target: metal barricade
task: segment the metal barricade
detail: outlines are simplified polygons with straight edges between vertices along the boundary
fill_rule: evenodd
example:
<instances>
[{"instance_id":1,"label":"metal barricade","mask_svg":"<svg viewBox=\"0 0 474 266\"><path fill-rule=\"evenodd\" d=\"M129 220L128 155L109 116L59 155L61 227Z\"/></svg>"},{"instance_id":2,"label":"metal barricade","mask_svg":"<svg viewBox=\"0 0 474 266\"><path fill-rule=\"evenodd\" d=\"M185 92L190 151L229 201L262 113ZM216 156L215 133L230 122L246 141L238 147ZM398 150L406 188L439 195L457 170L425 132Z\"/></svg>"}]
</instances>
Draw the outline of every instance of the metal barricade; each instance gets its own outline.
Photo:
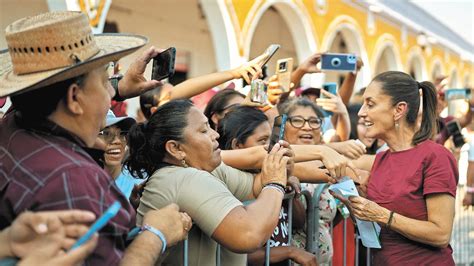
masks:
<instances>
[{"instance_id":1,"label":"metal barricade","mask_svg":"<svg viewBox=\"0 0 474 266\"><path fill-rule=\"evenodd\" d=\"M452 234L451 239L451 245L453 249L453 255L456 265L474 265L474 206L465 207L461 204L464 197L466 188L465 185L459 185L457 189L456 205L455 212L455 217L454 221Z\"/></svg>"},{"instance_id":2,"label":"metal barricade","mask_svg":"<svg viewBox=\"0 0 474 266\"><path fill-rule=\"evenodd\" d=\"M317 256L318 261L320 260L319 253L319 222L320 218L319 207L319 200L322 193L325 188L328 187L328 184L319 184L315 189L312 197L310 197L311 200L307 202L307 221L306 250L311 253ZM307 190L302 193L309 193Z\"/></svg>"},{"instance_id":3,"label":"metal barricade","mask_svg":"<svg viewBox=\"0 0 474 266\"><path fill-rule=\"evenodd\" d=\"M291 245L292 237L292 233L293 215L292 210L293 212L293 200L296 194L293 190L292 192L286 193L282 201L288 200L288 245ZM186 238L183 245L183 265L188 266L188 241ZM270 263L270 243L267 239L265 250L265 265L268 266ZM222 262L221 261L221 247L218 243L216 251L216 266L221 266ZM291 261L289 261L289 266L291 265Z\"/></svg>"}]
</instances>

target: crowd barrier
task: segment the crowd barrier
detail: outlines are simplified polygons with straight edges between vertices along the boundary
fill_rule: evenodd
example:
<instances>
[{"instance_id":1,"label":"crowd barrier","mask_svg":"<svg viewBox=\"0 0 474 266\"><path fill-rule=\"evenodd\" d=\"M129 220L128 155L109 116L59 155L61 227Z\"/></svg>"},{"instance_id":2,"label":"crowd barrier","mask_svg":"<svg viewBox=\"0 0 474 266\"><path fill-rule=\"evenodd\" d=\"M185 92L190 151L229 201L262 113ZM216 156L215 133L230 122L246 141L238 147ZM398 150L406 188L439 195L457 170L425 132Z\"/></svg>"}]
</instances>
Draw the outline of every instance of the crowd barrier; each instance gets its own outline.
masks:
<instances>
[{"instance_id":1,"label":"crowd barrier","mask_svg":"<svg viewBox=\"0 0 474 266\"><path fill-rule=\"evenodd\" d=\"M473 207L466 208L462 206L462 200L464 196L465 186L459 186L457 191L456 206L456 212L451 241L451 245L454 251L453 254L456 264L461 266L474 264L474 211ZM320 217L319 208L319 199L323 190L329 185L325 184L320 184L315 189L313 195L307 191L301 191L307 200L308 213L307 220L307 237L306 250L314 254L319 259L319 221ZM358 266L360 264L370 266L371 264L371 252L370 248L366 248L366 260L359 264L361 241L356 233L354 236L355 242L355 254L354 265ZM289 243L291 243L292 235L292 218L293 199L296 193L292 192L285 195L284 200L288 201L288 214L289 220L288 229ZM343 253L342 264L345 266L348 264L347 259L347 225L349 217L341 221L343 224ZM269 241L267 241L265 253L265 266L270 265L270 255L271 251ZM184 257L183 261L185 266L188 266L188 243L185 239L184 248ZM216 256L216 265L221 266L220 246L218 245ZM331 224L331 237L333 234L333 224ZM292 265L292 261L288 261L288 265ZM332 265L331 261L328 265Z\"/></svg>"}]
</instances>

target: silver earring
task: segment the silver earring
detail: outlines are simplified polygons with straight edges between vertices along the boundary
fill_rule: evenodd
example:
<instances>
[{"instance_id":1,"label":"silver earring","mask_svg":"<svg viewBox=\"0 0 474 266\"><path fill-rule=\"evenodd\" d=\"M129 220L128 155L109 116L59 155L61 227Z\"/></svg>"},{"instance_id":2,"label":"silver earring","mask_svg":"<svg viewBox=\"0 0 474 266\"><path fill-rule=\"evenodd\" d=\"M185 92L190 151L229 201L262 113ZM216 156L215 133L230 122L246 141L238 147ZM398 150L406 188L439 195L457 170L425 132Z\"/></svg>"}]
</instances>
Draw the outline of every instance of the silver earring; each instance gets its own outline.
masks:
<instances>
[{"instance_id":1,"label":"silver earring","mask_svg":"<svg viewBox=\"0 0 474 266\"><path fill-rule=\"evenodd\" d=\"M182 167L187 168L188 166L188 165L185 160L184 157L181 161Z\"/></svg>"},{"instance_id":2,"label":"silver earring","mask_svg":"<svg viewBox=\"0 0 474 266\"><path fill-rule=\"evenodd\" d=\"M395 122L395 126L398 131L399 128L399 123L397 122Z\"/></svg>"}]
</instances>

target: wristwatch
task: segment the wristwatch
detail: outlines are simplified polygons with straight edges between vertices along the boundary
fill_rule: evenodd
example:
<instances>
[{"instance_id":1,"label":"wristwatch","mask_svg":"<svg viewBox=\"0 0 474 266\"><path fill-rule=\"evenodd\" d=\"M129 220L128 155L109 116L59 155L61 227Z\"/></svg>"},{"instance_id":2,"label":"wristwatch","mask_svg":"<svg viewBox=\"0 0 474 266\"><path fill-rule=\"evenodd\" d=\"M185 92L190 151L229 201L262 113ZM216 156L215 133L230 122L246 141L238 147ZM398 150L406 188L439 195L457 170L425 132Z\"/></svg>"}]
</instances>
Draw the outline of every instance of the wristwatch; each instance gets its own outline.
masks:
<instances>
[{"instance_id":1,"label":"wristwatch","mask_svg":"<svg viewBox=\"0 0 474 266\"><path fill-rule=\"evenodd\" d=\"M120 96L118 86L119 82L123 77L123 75L121 74L117 74L110 77L109 80L113 88L114 88L115 94L113 98L113 100L117 101L121 101L120 102L125 100L126 99Z\"/></svg>"}]
</instances>

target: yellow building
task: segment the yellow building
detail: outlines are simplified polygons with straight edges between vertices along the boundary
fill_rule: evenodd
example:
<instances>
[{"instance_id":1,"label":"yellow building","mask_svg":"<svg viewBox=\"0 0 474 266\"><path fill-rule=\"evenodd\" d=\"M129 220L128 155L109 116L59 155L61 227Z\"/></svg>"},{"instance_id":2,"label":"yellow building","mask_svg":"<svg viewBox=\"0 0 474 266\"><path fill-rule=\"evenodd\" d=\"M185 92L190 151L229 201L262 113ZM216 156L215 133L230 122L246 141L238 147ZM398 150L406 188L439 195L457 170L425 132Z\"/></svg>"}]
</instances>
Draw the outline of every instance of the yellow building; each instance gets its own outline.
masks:
<instances>
[{"instance_id":1,"label":"yellow building","mask_svg":"<svg viewBox=\"0 0 474 266\"><path fill-rule=\"evenodd\" d=\"M299 62L315 52L320 51L355 53L361 57L365 65L356 81L356 89L366 86L375 74L388 70L400 70L411 74L418 80L431 80L438 75L449 75L449 87L463 87L474 84L474 47L421 9L408 1L378 0L357 1L353 0L133 0L0 0L1 10L0 26L4 28L13 21L22 17L58 9L81 9L90 15L91 23L97 24L98 16L103 16L109 25L114 24L119 31L146 35L150 40L150 45L161 47L175 46L178 51L179 70L188 78L237 66L262 52L271 43L281 43L281 48L268 65L272 75L277 58L292 57ZM341 76L336 71L325 74L314 74L304 78L303 84L317 85L324 81L340 82ZM0 48L6 48L3 31L0 35ZM133 56L121 62L126 68ZM136 108L136 101L131 101L131 108Z\"/></svg>"}]
</instances>

